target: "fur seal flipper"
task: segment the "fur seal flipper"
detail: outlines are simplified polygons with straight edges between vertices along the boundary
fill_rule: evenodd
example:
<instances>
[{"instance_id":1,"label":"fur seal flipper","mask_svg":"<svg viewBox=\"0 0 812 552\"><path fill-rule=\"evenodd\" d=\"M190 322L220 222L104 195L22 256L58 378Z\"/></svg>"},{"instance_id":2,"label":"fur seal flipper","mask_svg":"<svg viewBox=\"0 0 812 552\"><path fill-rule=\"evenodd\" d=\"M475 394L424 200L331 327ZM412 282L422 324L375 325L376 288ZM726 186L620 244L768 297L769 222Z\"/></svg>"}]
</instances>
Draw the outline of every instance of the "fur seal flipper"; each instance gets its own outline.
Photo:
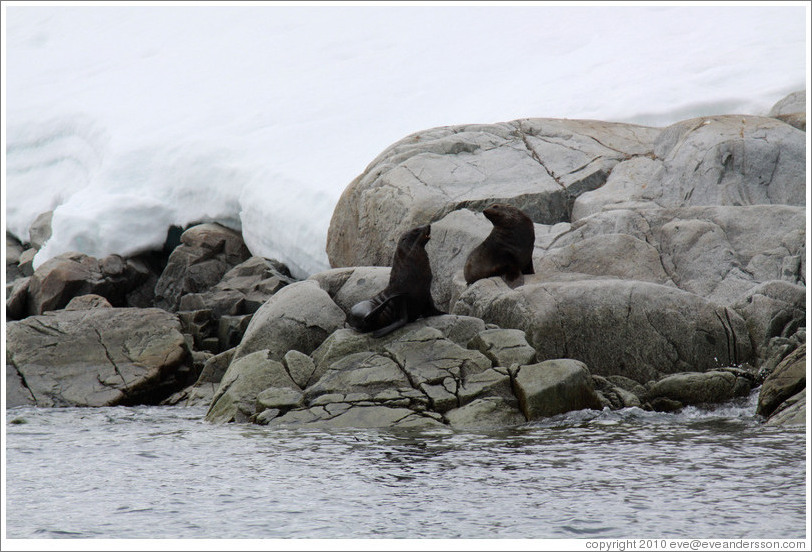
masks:
<instances>
[{"instance_id":1,"label":"fur seal flipper","mask_svg":"<svg viewBox=\"0 0 812 552\"><path fill-rule=\"evenodd\" d=\"M430 224L404 232L399 241L393 259L389 282L386 288L371 299L359 302L352 307L348 317L348 324L361 333L372 332L373 337L381 337L422 316L445 314L434 305L431 293L432 272L425 246L430 238Z\"/></svg>"},{"instance_id":2,"label":"fur seal flipper","mask_svg":"<svg viewBox=\"0 0 812 552\"><path fill-rule=\"evenodd\" d=\"M502 275L510 282L519 279L522 274L534 274L532 256L535 239L533 222L526 214L516 207L504 204L493 204L482 212L493 224L493 229L483 242L470 253L464 268L466 283L470 285L479 279Z\"/></svg>"},{"instance_id":3,"label":"fur seal flipper","mask_svg":"<svg viewBox=\"0 0 812 552\"><path fill-rule=\"evenodd\" d=\"M406 307L405 294L400 294L388 296L382 292L369 300L361 301L352 307L348 319L350 326L361 332L373 331L373 337L380 337L406 324L408 320L408 311Z\"/></svg>"}]
</instances>

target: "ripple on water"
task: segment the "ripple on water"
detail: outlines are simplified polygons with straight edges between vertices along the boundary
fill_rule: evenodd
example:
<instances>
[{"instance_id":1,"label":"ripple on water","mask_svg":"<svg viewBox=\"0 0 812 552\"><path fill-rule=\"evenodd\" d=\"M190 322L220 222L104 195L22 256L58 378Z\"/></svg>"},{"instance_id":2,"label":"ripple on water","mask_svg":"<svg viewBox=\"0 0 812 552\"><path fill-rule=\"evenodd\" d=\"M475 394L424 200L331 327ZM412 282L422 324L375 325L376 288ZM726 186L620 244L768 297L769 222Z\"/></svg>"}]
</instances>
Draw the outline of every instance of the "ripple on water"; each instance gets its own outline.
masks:
<instances>
[{"instance_id":1,"label":"ripple on water","mask_svg":"<svg viewBox=\"0 0 812 552\"><path fill-rule=\"evenodd\" d=\"M569 538L673 537L720 538L801 538L805 536L805 432L801 429L768 428L759 422L753 397L714 409L687 408L673 415L635 409L575 412L512 429L472 432L343 430L339 431L283 430L244 425L211 425L203 422L203 409L168 407L77 409L13 409L7 427L7 533L9 538Z\"/></svg>"}]
</instances>

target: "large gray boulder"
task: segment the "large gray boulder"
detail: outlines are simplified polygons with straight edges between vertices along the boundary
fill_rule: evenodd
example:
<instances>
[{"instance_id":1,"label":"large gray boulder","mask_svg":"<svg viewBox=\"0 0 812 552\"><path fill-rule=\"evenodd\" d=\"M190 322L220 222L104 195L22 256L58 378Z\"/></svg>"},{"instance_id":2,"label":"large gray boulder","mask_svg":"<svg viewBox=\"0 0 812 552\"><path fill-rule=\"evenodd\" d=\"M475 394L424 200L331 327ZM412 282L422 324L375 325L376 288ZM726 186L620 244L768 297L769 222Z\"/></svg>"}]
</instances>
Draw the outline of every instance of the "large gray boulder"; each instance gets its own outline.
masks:
<instances>
[{"instance_id":1,"label":"large gray boulder","mask_svg":"<svg viewBox=\"0 0 812 552\"><path fill-rule=\"evenodd\" d=\"M775 104L769 113L769 117L774 117L789 124L798 129L804 131L806 130L806 90L801 90L790 94Z\"/></svg>"},{"instance_id":2,"label":"large gray boulder","mask_svg":"<svg viewBox=\"0 0 812 552\"><path fill-rule=\"evenodd\" d=\"M804 132L771 118L749 116L728 115L687 120L668 127L657 137L651 157L637 157L617 165L603 187L580 196L575 200L572 217L577 220L600 211L619 208L664 207L670 208L694 205L724 205L741 206L761 204L779 204L803 206L805 202L805 136Z\"/></svg>"},{"instance_id":3,"label":"large gray boulder","mask_svg":"<svg viewBox=\"0 0 812 552\"><path fill-rule=\"evenodd\" d=\"M672 286L700 295L712 301L729 305L761 284L772 281L782 281L805 286L805 208L785 205L757 205L745 207L718 206L642 209L621 209L598 213L571 224L535 225L536 243L533 257L536 278L545 281L606 278L644 281ZM432 225L432 238L426 247L434 276L431 292L439 308L450 309L466 287L462 272L467 256L487 235L492 227L482 214L463 209L449 214Z\"/></svg>"},{"instance_id":4,"label":"large gray boulder","mask_svg":"<svg viewBox=\"0 0 812 552\"><path fill-rule=\"evenodd\" d=\"M334 211L328 234L327 251L332 266L389 265L399 235L410 228L439 220L452 211L468 208L478 211L496 201L509 203L522 209L537 223L551 224L568 220L573 197L602 186L615 165L626 159L651 154L659 129L626 124L564 119L524 119L492 125L467 125L432 129L408 136L382 152L343 193Z\"/></svg>"},{"instance_id":5,"label":"large gray boulder","mask_svg":"<svg viewBox=\"0 0 812 552\"><path fill-rule=\"evenodd\" d=\"M768 116L774 117L780 115L804 112L806 111L806 90L800 90L790 94L778 101L771 109Z\"/></svg>"},{"instance_id":6,"label":"large gray boulder","mask_svg":"<svg viewBox=\"0 0 812 552\"><path fill-rule=\"evenodd\" d=\"M623 209L599 213L573 223L569 231L561 234L547 251L537 255L539 265L548 256L561 256L558 249L574 251L590 240L597 240L598 247L583 251L588 255L573 255L579 264L573 265L578 270L592 274L629 278L617 269L606 269L613 266L609 255L600 252L601 245L621 255L620 248L608 246L616 235L630 236L653 248L669 281L679 288L726 305L731 304L760 283L776 280L805 285L805 208L783 205L756 205L744 207L721 206L685 207L670 209ZM652 258L637 252L623 256L641 267L628 270L639 279L659 283L662 276ZM575 272L567 265L566 273ZM584 271L583 265L594 268Z\"/></svg>"},{"instance_id":7,"label":"large gray boulder","mask_svg":"<svg viewBox=\"0 0 812 552\"><path fill-rule=\"evenodd\" d=\"M536 351L527 342L525 332L515 329L492 328L480 332L469 342L468 347L479 351L485 355L494 365L508 368L515 365L534 364L536 357Z\"/></svg>"},{"instance_id":8,"label":"large gray boulder","mask_svg":"<svg viewBox=\"0 0 812 552\"><path fill-rule=\"evenodd\" d=\"M475 316L504 328L514 328L524 330L528 341L537 351L539 360L569 358L582 361L597 375L622 375L642 383L673 373L689 371L703 371L717 367L734 366L751 360L752 349L744 320L732 310L707 301L698 296L674 288L646 282L604 279L543 283L529 283L512 290L499 278L489 278L475 283L463 293L453 309L454 314Z\"/></svg>"},{"instance_id":9,"label":"large gray boulder","mask_svg":"<svg viewBox=\"0 0 812 552\"><path fill-rule=\"evenodd\" d=\"M332 300L328 294L314 281L301 281L286 286L273 296L255 313L235 354L235 360L258 350L268 350L270 359L281 361L288 351L295 350L308 354L318 347L331 333L344 326L346 315Z\"/></svg>"},{"instance_id":10,"label":"large gray boulder","mask_svg":"<svg viewBox=\"0 0 812 552\"><path fill-rule=\"evenodd\" d=\"M155 404L187 384L189 373L187 363L189 352L176 316L159 309L109 308L63 311L29 317L22 321L9 323L7 327L7 385L17 391L7 397L9 407L18 405L21 396L24 404L34 404L38 406L108 406L146 403Z\"/></svg>"}]
</instances>

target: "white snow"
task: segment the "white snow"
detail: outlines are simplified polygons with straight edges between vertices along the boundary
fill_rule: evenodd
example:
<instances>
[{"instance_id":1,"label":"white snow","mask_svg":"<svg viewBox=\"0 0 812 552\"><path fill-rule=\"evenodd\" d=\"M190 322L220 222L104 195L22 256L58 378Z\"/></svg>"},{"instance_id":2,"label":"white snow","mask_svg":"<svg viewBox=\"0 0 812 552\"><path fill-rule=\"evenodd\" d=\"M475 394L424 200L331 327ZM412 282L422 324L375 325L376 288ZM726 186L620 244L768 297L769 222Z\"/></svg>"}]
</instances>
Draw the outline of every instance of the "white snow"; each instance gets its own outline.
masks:
<instances>
[{"instance_id":1,"label":"white snow","mask_svg":"<svg viewBox=\"0 0 812 552\"><path fill-rule=\"evenodd\" d=\"M766 114L783 96L806 87L808 4L693 6L552 6L548 5L360 6L273 5L223 6L25 6L3 3L6 104L5 223L10 232L27 242L29 226L40 213L54 208L53 235L36 257L35 266L55 255L74 249L98 257L113 253L128 255L163 244L168 226L215 220L241 231L252 253L284 261L299 277L328 268L324 245L333 208L344 188L387 146L411 133L437 126L505 121L526 117L587 118L662 126L695 116L724 113Z\"/></svg>"}]
</instances>

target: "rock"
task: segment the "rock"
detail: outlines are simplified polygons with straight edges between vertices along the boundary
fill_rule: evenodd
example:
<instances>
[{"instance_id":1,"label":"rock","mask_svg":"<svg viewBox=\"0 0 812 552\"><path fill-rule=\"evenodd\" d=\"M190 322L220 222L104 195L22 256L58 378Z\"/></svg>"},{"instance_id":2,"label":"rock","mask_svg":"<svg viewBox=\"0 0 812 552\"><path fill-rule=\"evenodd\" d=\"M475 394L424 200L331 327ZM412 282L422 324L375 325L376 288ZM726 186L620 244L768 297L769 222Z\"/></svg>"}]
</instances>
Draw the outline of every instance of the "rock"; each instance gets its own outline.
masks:
<instances>
[{"instance_id":1,"label":"rock","mask_svg":"<svg viewBox=\"0 0 812 552\"><path fill-rule=\"evenodd\" d=\"M315 383L316 379L314 376L316 369L315 363L311 357L299 351L293 350L289 350L284 356L282 361L291 378L301 389L307 388L311 383Z\"/></svg>"},{"instance_id":2,"label":"rock","mask_svg":"<svg viewBox=\"0 0 812 552\"><path fill-rule=\"evenodd\" d=\"M609 379L598 376L592 376L594 386L597 394L602 406L615 410L624 408L635 407L642 407L643 405L639 396L633 392L628 390L621 386L614 385ZM636 385L640 387L645 395L645 388L636 383ZM628 381L635 383L632 379ZM623 376L614 376L618 378Z\"/></svg>"},{"instance_id":3,"label":"rock","mask_svg":"<svg viewBox=\"0 0 812 552\"><path fill-rule=\"evenodd\" d=\"M587 191L599 188L616 165L626 159L650 154L660 129L617 123L552 119L524 119L495 125L472 125L436 128L408 136L381 153L343 193L334 211L328 234L327 252L332 266L387 265L392 257L398 236L410 228L439 220L452 211L468 208L479 212L493 202L507 203L522 209L537 223L550 224L568 220L572 199Z\"/></svg>"},{"instance_id":4,"label":"rock","mask_svg":"<svg viewBox=\"0 0 812 552\"><path fill-rule=\"evenodd\" d=\"M522 413L528 421L582 409L601 409L602 406L595 392L589 371L584 363L569 359L554 359L535 364L519 366L514 376L516 393Z\"/></svg>"},{"instance_id":5,"label":"rock","mask_svg":"<svg viewBox=\"0 0 812 552\"><path fill-rule=\"evenodd\" d=\"M6 254L6 265L5 269L7 290L9 285L17 279L24 276L18 265L23 251L23 247L20 241L12 235L6 232L6 246L5 250Z\"/></svg>"},{"instance_id":6,"label":"rock","mask_svg":"<svg viewBox=\"0 0 812 552\"><path fill-rule=\"evenodd\" d=\"M638 402L644 401L647 395L647 390L643 385L636 381L619 375L613 375L606 378L607 381L613 386L616 391L622 390L634 395ZM601 376L593 376L593 380L599 377ZM636 406L632 404L626 404L626 406ZM635 402L634 399L628 399L632 402ZM624 395L624 402L626 399Z\"/></svg>"},{"instance_id":7,"label":"rock","mask_svg":"<svg viewBox=\"0 0 812 552\"><path fill-rule=\"evenodd\" d=\"M18 264L18 268L20 273L25 277L29 277L33 275L34 271L33 265L34 257L36 256L37 250L32 248L28 248L23 251L20 256Z\"/></svg>"},{"instance_id":8,"label":"rock","mask_svg":"<svg viewBox=\"0 0 812 552\"><path fill-rule=\"evenodd\" d=\"M423 390L429 397L433 404L433 409L439 412L443 412L460 405L456 393L465 380L490 368L492 364L486 357L477 351L465 349L446 339L439 330L431 328L422 328L408 334L386 346L385 350L405 373L412 386Z\"/></svg>"},{"instance_id":9,"label":"rock","mask_svg":"<svg viewBox=\"0 0 812 552\"><path fill-rule=\"evenodd\" d=\"M214 396L210 407L206 415L206 421L214 423L245 422L255 415L258 395L264 390L273 387L281 387L299 390L281 363L272 359L268 350L260 350L233 360L225 374Z\"/></svg>"},{"instance_id":10,"label":"rock","mask_svg":"<svg viewBox=\"0 0 812 552\"><path fill-rule=\"evenodd\" d=\"M736 365L752 360L752 350L744 321L734 311L706 301L699 296L672 288L647 282L616 280L599 280L541 283L529 283L512 290L496 277L475 282L460 298L452 311L457 314L479 317L502 328L522 329L540 359L571 358L586 363L594 375L622 375L642 383L673 373Z\"/></svg>"},{"instance_id":11,"label":"rock","mask_svg":"<svg viewBox=\"0 0 812 552\"><path fill-rule=\"evenodd\" d=\"M338 329L310 356L298 350L287 350L281 366L276 365L269 350L254 352L240 358L236 353L229 370L212 402L208 417L210 421L251 421L270 426L348 427L439 427L447 423L442 415L480 399L493 399L489 402L456 414L468 416L482 408L490 423L503 418L512 422L519 413L509 373L505 368L492 368L492 362L479 351L464 348L460 343L477 342L505 345L504 349L531 349L521 339L521 332L505 332L500 340L498 329L486 329L480 319L446 315L418 321L378 340L348 329ZM292 400L267 400L259 395L269 387L303 389L302 397L286 392ZM270 386L267 376L269 372L285 375ZM495 355L508 355L494 346ZM306 286L320 289L312 280ZM477 425L473 420L458 423ZM381 419L371 418L377 412Z\"/></svg>"},{"instance_id":12,"label":"rock","mask_svg":"<svg viewBox=\"0 0 812 552\"><path fill-rule=\"evenodd\" d=\"M19 263L21 255L24 249L22 243L14 236L6 231L6 265L14 264L15 265Z\"/></svg>"},{"instance_id":13,"label":"rock","mask_svg":"<svg viewBox=\"0 0 812 552\"><path fill-rule=\"evenodd\" d=\"M181 244L172 251L167 264L155 287L156 305L170 311L178 310L183 295L204 292L218 283L229 270L249 258L250 254L239 233L218 224L201 224L190 228L181 235Z\"/></svg>"},{"instance_id":14,"label":"rock","mask_svg":"<svg viewBox=\"0 0 812 552\"><path fill-rule=\"evenodd\" d=\"M805 426L806 422L806 388L783 402L773 413L766 422L766 425L773 426Z\"/></svg>"},{"instance_id":15,"label":"rock","mask_svg":"<svg viewBox=\"0 0 812 552\"><path fill-rule=\"evenodd\" d=\"M738 205L779 204L803 206L805 201L805 136L803 132L775 119L751 116L725 115L682 121L664 129L655 141L652 157L636 157L615 166L605 185L594 191L584 193L575 200L572 213L573 221L604 210L633 207L679 207L691 205Z\"/></svg>"},{"instance_id":16,"label":"rock","mask_svg":"<svg viewBox=\"0 0 812 552\"><path fill-rule=\"evenodd\" d=\"M198 350L205 348L204 342L211 336L213 323L211 319L212 314L210 310L206 309L192 311L179 311L176 313L182 325L182 329L183 333L191 336L193 340L193 347Z\"/></svg>"},{"instance_id":17,"label":"rock","mask_svg":"<svg viewBox=\"0 0 812 552\"><path fill-rule=\"evenodd\" d=\"M806 131L806 113L792 113L776 115L775 118L784 122L795 128L796 128L804 132Z\"/></svg>"},{"instance_id":18,"label":"rock","mask_svg":"<svg viewBox=\"0 0 812 552\"><path fill-rule=\"evenodd\" d=\"M161 404L191 406L210 406L214 396L233 358L235 349L231 349L217 355L212 355L206 359L195 383L161 403Z\"/></svg>"},{"instance_id":19,"label":"rock","mask_svg":"<svg viewBox=\"0 0 812 552\"><path fill-rule=\"evenodd\" d=\"M672 411L686 405L696 405L710 403L721 403L736 397L747 395L751 389L754 381L746 375L732 371L712 370L704 373L692 372L670 375L654 383L650 387L647 398L655 410ZM662 403L664 398L667 406L663 408L658 408L658 403Z\"/></svg>"},{"instance_id":20,"label":"rock","mask_svg":"<svg viewBox=\"0 0 812 552\"><path fill-rule=\"evenodd\" d=\"M716 206L667 209L622 209L599 213L573 223L569 230L560 234L546 251L537 247L536 258L537 272L541 269L546 257L563 258L570 263L559 262L557 268L565 275L581 273L662 283L662 269L668 277L667 284L702 296L709 300L729 305L761 283L777 280L803 285L804 279L799 261L805 256L805 208L782 205L757 205L746 207ZM624 274L620 263L613 269L604 268L613 265L605 260L593 264L593 259L605 259L598 246L589 250L582 244L594 239L609 246L612 236L629 236L653 248L661 262L660 269L652 263L653 255L643 254L647 250L640 245L624 258L642 265ZM553 270L545 269L544 279L550 280L556 276ZM572 254L564 255L560 250L579 251L578 255ZM618 254L623 254L619 247L613 247ZM594 267L585 270L584 265Z\"/></svg>"},{"instance_id":21,"label":"rock","mask_svg":"<svg viewBox=\"0 0 812 552\"><path fill-rule=\"evenodd\" d=\"M286 411L301 406L304 401L304 396L302 392L288 387L270 387L260 393L257 397L256 411L260 413L268 409L275 409L281 412Z\"/></svg>"},{"instance_id":22,"label":"rock","mask_svg":"<svg viewBox=\"0 0 812 552\"><path fill-rule=\"evenodd\" d=\"M369 334L362 334L348 328L338 330L329 336L312 354L316 367L315 378L321 377L331 363L352 353L364 351L383 352L388 344L422 328L431 328L439 331L442 336L452 342L463 347L480 332L485 330L485 325L483 321L473 317L450 315L442 315L419 319L381 338L374 338Z\"/></svg>"},{"instance_id":23,"label":"rock","mask_svg":"<svg viewBox=\"0 0 812 552\"><path fill-rule=\"evenodd\" d=\"M49 211L39 214L29 228L29 242L32 248L37 250L41 249L42 245L51 237L52 230L51 226L53 214L53 211Z\"/></svg>"},{"instance_id":24,"label":"rock","mask_svg":"<svg viewBox=\"0 0 812 552\"><path fill-rule=\"evenodd\" d=\"M359 267L330 270L313 275L308 278L319 283L320 287L326 291L332 299L343 311L348 313L355 304L363 300L369 299L387 287L391 270L389 266L379 267Z\"/></svg>"},{"instance_id":25,"label":"rock","mask_svg":"<svg viewBox=\"0 0 812 552\"><path fill-rule=\"evenodd\" d=\"M806 291L805 287L781 281L770 281L753 288L734 303L731 307L745 320L754 349L759 358L765 359L769 348L770 341L777 336L789 337L800 327L805 325L806 319Z\"/></svg>"},{"instance_id":26,"label":"rock","mask_svg":"<svg viewBox=\"0 0 812 552\"><path fill-rule=\"evenodd\" d=\"M330 367L319 380L306 389L306 397L309 402L322 395L331 394L362 393L373 395L388 389L409 388L410 383L395 361L379 354L367 351L351 354L330 365Z\"/></svg>"},{"instance_id":27,"label":"rock","mask_svg":"<svg viewBox=\"0 0 812 552\"><path fill-rule=\"evenodd\" d=\"M461 380L456 390L456 401L459 406L463 406L468 403L481 398L493 397L502 399L515 406L516 401L512 386L510 375L506 369L499 367L495 367L475 374L469 375Z\"/></svg>"},{"instance_id":28,"label":"rock","mask_svg":"<svg viewBox=\"0 0 812 552\"><path fill-rule=\"evenodd\" d=\"M776 368L774 372L767 377L763 384L759 395L756 413L762 416L768 417L785 401L805 388L806 376L806 344L799 347L782 361Z\"/></svg>"},{"instance_id":29,"label":"rock","mask_svg":"<svg viewBox=\"0 0 812 552\"><path fill-rule=\"evenodd\" d=\"M5 391L7 408L11 408L19 406L32 406L37 404L37 401L20 373L12 363L11 361L7 360L5 370Z\"/></svg>"},{"instance_id":30,"label":"rock","mask_svg":"<svg viewBox=\"0 0 812 552\"><path fill-rule=\"evenodd\" d=\"M45 312L64 308L73 297L92 294L104 297L114 307L127 307L127 294L141 284L146 275L133 265L124 261L119 255L113 255L100 259L77 253L67 253L49 259L36 270L29 281L27 303L29 315L37 315Z\"/></svg>"},{"instance_id":31,"label":"rock","mask_svg":"<svg viewBox=\"0 0 812 552\"><path fill-rule=\"evenodd\" d=\"M589 237L566 246L552 249L540 257L536 263L536 278L545 281L560 279L560 274L566 274L568 279L584 279L591 277L611 277L628 280L646 281L661 284L671 283L671 279L665 271L658 250L647 242L631 235L620 233Z\"/></svg>"},{"instance_id":32,"label":"rock","mask_svg":"<svg viewBox=\"0 0 812 552\"><path fill-rule=\"evenodd\" d=\"M161 271L166 260L159 252L147 252L134 257L123 259L125 266L125 272L128 276L128 283L125 289L125 306L137 308L150 308L154 306L154 289Z\"/></svg>"},{"instance_id":33,"label":"rock","mask_svg":"<svg viewBox=\"0 0 812 552\"><path fill-rule=\"evenodd\" d=\"M288 351L295 350L308 354L312 352L332 333L343 326L346 318L344 313L319 286L315 281L301 281L286 286L277 293L255 313L235 354L235 359L259 350L268 350L271 359L281 361Z\"/></svg>"},{"instance_id":34,"label":"rock","mask_svg":"<svg viewBox=\"0 0 812 552\"><path fill-rule=\"evenodd\" d=\"M217 337L220 350L227 350L239 345L253 317L253 313L243 315L222 315L219 319L217 327Z\"/></svg>"},{"instance_id":35,"label":"rock","mask_svg":"<svg viewBox=\"0 0 812 552\"><path fill-rule=\"evenodd\" d=\"M759 378L763 382L789 354L796 350L799 346L806 343L806 328L801 328L789 337L781 336L773 337L763 353L764 360L759 364Z\"/></svg>"},{"instance_id":36,"label":"rock","mask_svg":"<svg viewBox=\"0 0 812 552\"><path fill-rule=\"evenodd\" d=\"M348 404L342 406L334 405L332 409L325 407L317 407L306 410L291 411L284 415L270 420L269 425L278 427L295 426L293 427L332 428L400 428L427 429L445 427L442 422L430 416L416 413L406 408L395 408L384 406L352 406Z\"/></svg>"},{"instance_id":37,"label":"rock","mask_svg":"<svg viewBox=\"0 0 812 552\"><path fill-rule=\"evenodd\" d=\"M87 310L97 308L113 308L107 299L98 295L92 294L83 295L75 297L66 305L65 310L71 311L72 310Z\"/></svg>"},{"instance_id":38,"label":"rock","mask_svg":"<svg viewBox=\"0 0 812 552\"><path fill-rule=\"evenodd\" d=\"M176 317L159 309L98 308L87 310L54 312L7 324L7 362L18 374L37 406L100 406L154 404L187 384L188 368L185 364L189 354Z\"/></svg>"},{"instance_id":39,"label":"rock","mask_svg":"<svg viewBox=\"0 0 812 552\"><path fill-rule=\"evenodd\" d=\"M485 397L473 401L461 407L446 412L445 417L452 428L459 429L487 429L502 428L520 425L526 422L525 418L515 405L515 401L511 402L498 397Z\"/></svg>"},{"instance_id":40,"label":"rock","mask_svg":"<svg viewBox=\"0 0 812 552\"><path fill-rule=\"evenodd\" d=\"M534 363L536 359L536 351L527 343L524 331L513 329L498 329L483 330L469 343L468 347L479 351L491 360L494 366L510 367L515 364L521 365Z\"/></svg>"},{"instance_id":41,"label":"rock","mask_svg":"<svg viewBox=\"0 0 812 552\"><path fill-rule=\"evenodd\" d=\"M792 93L777 102L772 108L769 113L769 117L775 117L781 115L800 113L805 113L806 109L806 90L800 90Z\"/></svg>"},{"instance_id":42,"label":"rock","mask_svg":"<svg viewBox=\"0 0 812 552\"><path fill-rule=\"evenodd\" d=\"M274 294L283 287L295 281L290 275L289 269L281 263L259 257L251 257L225 273L220 281L209 289L200 293L191 293L180 297L179 310L211 309L215 321L226 315L232 316L252 314Z\"/></svg>"},{"instance_id":43,"label":"rock","mask_svg":"<svg viewBox=\"0 0 812 552\"><path fill-rule=\"evenodd\" d=\"M26 317L28 313L27 300L28 302L28 290L30 282L30 277L16 279L12 284L6 286L7 295L6 306L6 312L8 320L19 320Z\"/></svg>"}]
</instances>

